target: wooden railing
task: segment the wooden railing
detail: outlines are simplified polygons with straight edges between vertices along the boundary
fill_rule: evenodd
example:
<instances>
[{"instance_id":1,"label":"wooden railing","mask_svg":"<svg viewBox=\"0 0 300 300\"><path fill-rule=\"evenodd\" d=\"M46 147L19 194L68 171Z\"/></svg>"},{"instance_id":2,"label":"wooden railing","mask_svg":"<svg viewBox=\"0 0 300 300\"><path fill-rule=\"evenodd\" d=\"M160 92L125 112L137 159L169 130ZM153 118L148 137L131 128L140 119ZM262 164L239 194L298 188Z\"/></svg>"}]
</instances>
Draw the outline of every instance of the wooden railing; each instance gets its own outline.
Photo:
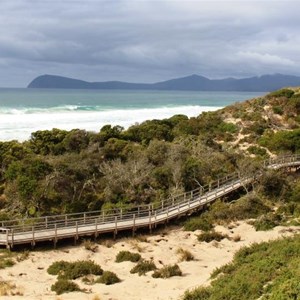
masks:
<instances>
[{"instance_id":1,"label":"wooden railing","mask_svg":"<svg viewBox=\"0 0 300 300\"><path fill-rule=\"evenodd\" d=\"M115 235L118 231L131 229L133 232L140 227L149 227L150 230L159 223L163 223L175 217L186 214L203 206L253 181L256 174L245 176L241 176L238 171L230 175L194 190L171 197L158 203L138 206L130 208L120 208L112 210L104 210L42 217L4 221L0 223L0 245L5 245L11 247L16 244L22 244L31 243L33 246L37 241L53 240L56 245L57 239L72 238L78 239L79 236L89 235L93 235L97 236L102 233L111 232ZM300 165L300 155L292 155L271 159L264 162L264 168L275 169L285 167L294 167Z\"/></svg>"}]
</instances>

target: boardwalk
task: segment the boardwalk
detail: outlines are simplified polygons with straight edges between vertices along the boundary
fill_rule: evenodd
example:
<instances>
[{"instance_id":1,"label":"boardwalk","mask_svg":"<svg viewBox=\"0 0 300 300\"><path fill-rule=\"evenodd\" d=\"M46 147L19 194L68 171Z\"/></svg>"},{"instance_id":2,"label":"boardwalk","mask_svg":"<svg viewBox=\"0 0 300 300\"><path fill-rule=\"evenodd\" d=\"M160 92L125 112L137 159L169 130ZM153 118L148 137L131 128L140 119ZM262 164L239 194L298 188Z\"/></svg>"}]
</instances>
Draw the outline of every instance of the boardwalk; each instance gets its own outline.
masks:
<instances>
[{"instance_id":1,"label":"boardwalk","mask_svg":"<svg viewBox=\"0 0 300 300\"><path fill-rule=\"evenodd\" d=\"M115 236L119 230L130 230L134 233L137 228L148 227L150 230L158 224L164 223L173 218L190 213L223 196L237 189L250 183L254 180L254 176L246 177L242 177L239 173L235 173L208 185L163 201L155 205L153 204L135 207L129 210L97 211L63 215L49 216L38 218L25 219L6 221L1 223L0 232L0 244L10 248L18 244L30 244L34 246L36 242L43 241L53 241L55 245L59 239L73 238L76 240L81 236L88 236L93 235L97 237L101 233L112 232ZM296 167L300 166L300 155L293 155L269 160L265 162L265 168L273 169L277 169L285 167Z\"/></svg>"}]
</instances>

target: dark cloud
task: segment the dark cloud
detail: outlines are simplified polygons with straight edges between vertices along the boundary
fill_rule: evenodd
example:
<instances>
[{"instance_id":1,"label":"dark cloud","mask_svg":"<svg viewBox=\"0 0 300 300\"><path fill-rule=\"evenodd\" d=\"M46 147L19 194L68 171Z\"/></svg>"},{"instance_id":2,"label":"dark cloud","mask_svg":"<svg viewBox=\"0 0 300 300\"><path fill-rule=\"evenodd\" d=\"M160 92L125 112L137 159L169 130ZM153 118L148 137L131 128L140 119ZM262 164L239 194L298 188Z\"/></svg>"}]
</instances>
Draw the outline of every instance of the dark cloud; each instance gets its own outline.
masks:
<instances>
[{"instance_id":1,"label":"dark cloud","mask_svg":"<svg viewBox=\"0 0 300 300\"><path fill-rule=\"evenodd\" d=\"M300 75L300 24L298 15L300 1L248 1L244 0L236 1L189 1L121 0L117 1L85 0L48 1L44 0L1 0L0 35L0 86L24 86L34 77L45 73L62 75L89 80L121 80L135 82L151 82L196 73L213 78L229 76L241 77L271 73L283 73Z\"/></svg>"}]
</instances>

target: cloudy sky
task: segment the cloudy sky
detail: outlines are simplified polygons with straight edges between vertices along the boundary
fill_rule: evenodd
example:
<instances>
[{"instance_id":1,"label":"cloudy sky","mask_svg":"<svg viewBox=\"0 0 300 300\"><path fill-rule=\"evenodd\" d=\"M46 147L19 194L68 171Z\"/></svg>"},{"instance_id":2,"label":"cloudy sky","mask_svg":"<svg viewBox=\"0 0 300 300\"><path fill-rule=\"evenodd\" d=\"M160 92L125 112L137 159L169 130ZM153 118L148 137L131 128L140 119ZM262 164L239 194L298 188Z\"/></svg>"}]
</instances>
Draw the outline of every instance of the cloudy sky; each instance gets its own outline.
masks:
<instances>
[{"instance_id":1,"label":"cloudy sky","mask_svg":"<svg viewBox=\"0 0 300 300\"><path fill-rule=\"evenodd\" d=\"M242 0L231 1L173 0L56 0L0 0L0 87L24 87L36 76L44 74L53 74L93 81L118 80L133 82L153 82L197 73L211 78L238 77L236 78L265 74L278 73L300 75L300 1L281 0L252 1Z\"/></svg>"}]
</instances>

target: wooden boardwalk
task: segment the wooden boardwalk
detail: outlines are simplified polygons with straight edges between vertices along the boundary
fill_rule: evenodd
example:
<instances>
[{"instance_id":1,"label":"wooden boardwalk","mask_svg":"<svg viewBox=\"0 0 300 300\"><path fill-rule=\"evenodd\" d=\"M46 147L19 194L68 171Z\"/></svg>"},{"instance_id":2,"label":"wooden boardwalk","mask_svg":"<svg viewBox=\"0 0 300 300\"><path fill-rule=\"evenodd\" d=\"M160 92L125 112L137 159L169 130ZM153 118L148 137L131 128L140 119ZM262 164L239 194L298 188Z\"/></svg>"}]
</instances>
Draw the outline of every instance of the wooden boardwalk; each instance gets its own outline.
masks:
<instances>
[{"instance_id":1,"label":"wooden boardwalk","mask_svg":"<svg viewBox=\"0 0 300 300\"><path fill-rule=\"evenodd\" d=\"M10 248L18 244L31 244L33 247L37 242L44 241L53 241L55 245L59 239L73 238L76 240L81 236L97 236L103 233L112 232L115 236L119 230L130 230L134 233L137 228L148 227L150 231L158 224L164 223L173 218L190 213L237 189L250 183L255 179L255 176L241 177L239 173L235 173L231 175L205 186L163 201L157 204L138 206L131 209L118 209L110 211L97 211L72 214L49 216L38 218L21 219L1 222L0 233L0 245ZM269 160L264 163L264 168L275 169L290 167L300 167L300 155L292 155Z\"/></svg>"}]
</instances>

